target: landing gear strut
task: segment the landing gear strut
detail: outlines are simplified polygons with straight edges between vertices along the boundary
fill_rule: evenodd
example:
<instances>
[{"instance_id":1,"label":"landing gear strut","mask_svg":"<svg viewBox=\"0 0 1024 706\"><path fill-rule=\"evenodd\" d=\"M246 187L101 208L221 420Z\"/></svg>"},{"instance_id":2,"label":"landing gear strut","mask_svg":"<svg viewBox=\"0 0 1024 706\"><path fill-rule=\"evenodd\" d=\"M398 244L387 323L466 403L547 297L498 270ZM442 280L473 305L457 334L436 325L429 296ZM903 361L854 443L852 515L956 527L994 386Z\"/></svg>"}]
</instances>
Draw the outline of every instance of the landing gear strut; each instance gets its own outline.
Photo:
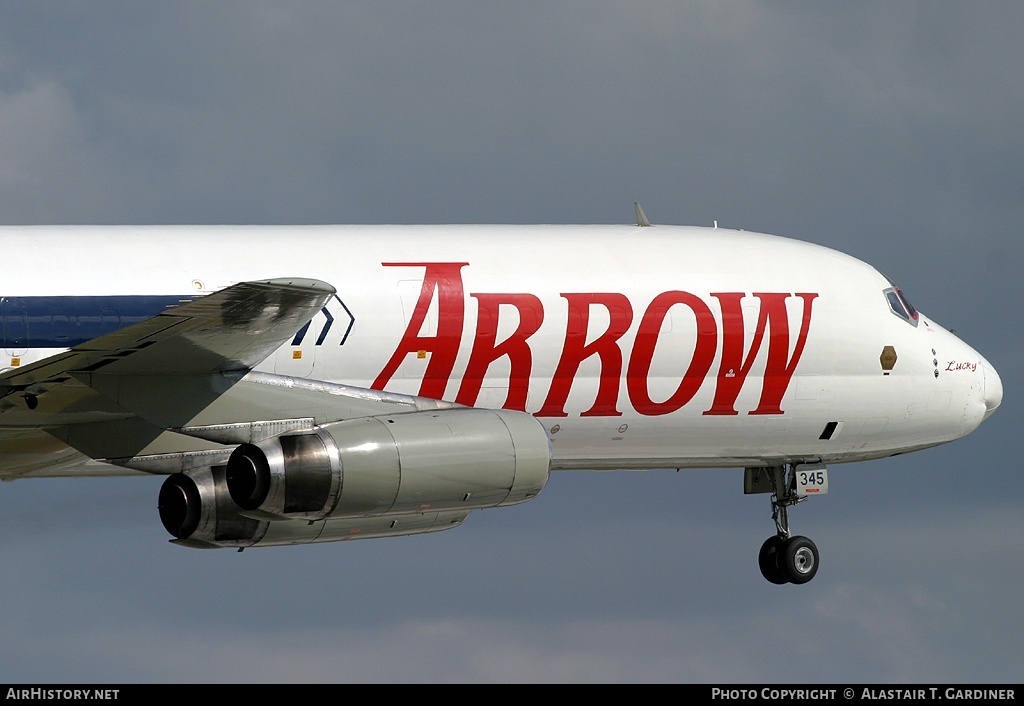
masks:
<instances>
[{"instance_id":1,"label":"landing gear strut","mask_svg":"<svg viewBox=\"0 0 1024 706\"><path fill-rule=\"evenodd\" d=\"M774 584L802 584L811 580L816 574L819 564L818 550L811 540L803 536L792 536L789 529L788 508L806 500L808 496L797 492L797 473L812 474L825 471L823 466L802 466L798 472L797 465L746 469L745 492L771 492L772 516L778 532L762 544L758 558L759 567L764 578ZM802 477L801 489L807 484ZM824 488L827 493L827 477ZM767 488L763 490L754 489L758 487Z\"/></svg>"}]
</instances>

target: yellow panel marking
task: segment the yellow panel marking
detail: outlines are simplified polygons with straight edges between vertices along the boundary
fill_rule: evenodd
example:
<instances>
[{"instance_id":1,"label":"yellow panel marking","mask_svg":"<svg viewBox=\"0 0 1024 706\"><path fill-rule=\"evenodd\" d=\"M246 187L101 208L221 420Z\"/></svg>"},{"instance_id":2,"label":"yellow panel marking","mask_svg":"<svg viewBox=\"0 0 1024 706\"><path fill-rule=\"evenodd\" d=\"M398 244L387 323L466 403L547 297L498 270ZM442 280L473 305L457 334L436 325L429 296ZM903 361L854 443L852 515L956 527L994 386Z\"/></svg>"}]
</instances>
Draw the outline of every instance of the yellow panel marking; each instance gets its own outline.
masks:
<instances>
[{"instance_id":1,"label":"yellow panel marking","mask_svg":"<svg viewBox=\"0 0 1024 706\"><path fill-rule=\"evenodd\" d=\"M897 361L898 357L894 347L890 345L885 345L879 358L882 369L887 373L893 369Z\"/></svg>"}]
</instances>

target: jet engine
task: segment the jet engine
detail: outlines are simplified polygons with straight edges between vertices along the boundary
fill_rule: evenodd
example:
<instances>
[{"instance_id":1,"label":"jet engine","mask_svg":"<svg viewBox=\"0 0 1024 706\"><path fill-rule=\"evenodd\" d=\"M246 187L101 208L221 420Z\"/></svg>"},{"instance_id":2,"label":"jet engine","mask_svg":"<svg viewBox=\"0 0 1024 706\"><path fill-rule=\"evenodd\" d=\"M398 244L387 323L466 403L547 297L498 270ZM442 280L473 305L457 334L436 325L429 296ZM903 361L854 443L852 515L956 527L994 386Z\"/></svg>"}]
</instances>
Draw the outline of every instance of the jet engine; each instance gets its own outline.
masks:
<instances>
[{"instance_id":1,"label":"jet engine","mask_svg":"<svg viewBox=\"0 0 1024 706\"><path fill-rule=\"evenodd\" d=\"M240 444L231 455L226 465L170 476L161 489L159 506L163 524L180 542L192 546L243 546L304 543L428 532L452 527L462 522L472 509L518 504L537 496L547 482L552 450L545 430L533 416L515 411L459 408L353 419L323 426L307 433L282 435L254 444Z\"/></svg>"}]
</instances>

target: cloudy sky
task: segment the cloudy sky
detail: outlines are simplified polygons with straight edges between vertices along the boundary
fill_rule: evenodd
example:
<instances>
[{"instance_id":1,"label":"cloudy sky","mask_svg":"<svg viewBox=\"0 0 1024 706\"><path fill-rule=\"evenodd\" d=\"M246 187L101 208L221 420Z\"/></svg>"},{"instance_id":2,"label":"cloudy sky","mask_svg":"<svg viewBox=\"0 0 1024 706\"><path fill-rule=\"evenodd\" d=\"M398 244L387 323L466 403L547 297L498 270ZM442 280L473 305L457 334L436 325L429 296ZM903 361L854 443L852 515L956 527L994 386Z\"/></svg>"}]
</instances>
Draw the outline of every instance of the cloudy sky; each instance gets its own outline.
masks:
<instances>
[{"instance_id":1,"label":"cloudy sky","mask_svg":"<svg viewBox=\"0 0 1024 706\"><path fill-rule=\"evenodd\" d=\"M798 507L792 522L822 550L822 570L807 586L771 586L760 577L755 555L772 528L766 496L744 497L740 470L556 474L540 497L524 506L479 512L454 531L428 536L244 552L184 550L169 544L155 509L160 479L24 480L0 486L0 682L596 682L1019 682L1024 669L1024 475L1011 443L1022 429L1024 325L1018 285L1024 264L1024 5L1017 2L446 2L8 2L0 5L0 223L625 223L638 199L653 222L726 226L786 235L844 250L875 265L904 288L918 307L979 349L1003 375L1004 405L978 432L954 444L898 458L832 468L830 494ZM5 252L5 268L46 268L29 251Z\"/></svg>"}]
</instances>

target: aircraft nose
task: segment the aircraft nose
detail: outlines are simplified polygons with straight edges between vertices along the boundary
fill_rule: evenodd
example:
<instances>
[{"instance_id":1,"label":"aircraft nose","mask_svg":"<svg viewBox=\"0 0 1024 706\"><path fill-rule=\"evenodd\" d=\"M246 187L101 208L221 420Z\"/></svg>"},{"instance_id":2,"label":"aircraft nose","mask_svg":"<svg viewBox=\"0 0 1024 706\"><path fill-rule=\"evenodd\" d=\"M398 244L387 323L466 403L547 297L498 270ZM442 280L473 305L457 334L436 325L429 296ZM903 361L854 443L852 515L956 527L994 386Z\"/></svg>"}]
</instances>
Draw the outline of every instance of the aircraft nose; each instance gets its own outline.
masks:
<instances>
[{"instance_id":1,"label":"aircraft nose","mask_svg":"<svg viewBox=\"0 0 1024 706\"><path fill-rule=\"evenodd\" d=\"M986 407L986 411L984 417L986 420L998 407L1002 401L1003 391L1002 381L992 365L983 359L982 364L984 375L984 399Z\"/></svg>"}]
</instances>

